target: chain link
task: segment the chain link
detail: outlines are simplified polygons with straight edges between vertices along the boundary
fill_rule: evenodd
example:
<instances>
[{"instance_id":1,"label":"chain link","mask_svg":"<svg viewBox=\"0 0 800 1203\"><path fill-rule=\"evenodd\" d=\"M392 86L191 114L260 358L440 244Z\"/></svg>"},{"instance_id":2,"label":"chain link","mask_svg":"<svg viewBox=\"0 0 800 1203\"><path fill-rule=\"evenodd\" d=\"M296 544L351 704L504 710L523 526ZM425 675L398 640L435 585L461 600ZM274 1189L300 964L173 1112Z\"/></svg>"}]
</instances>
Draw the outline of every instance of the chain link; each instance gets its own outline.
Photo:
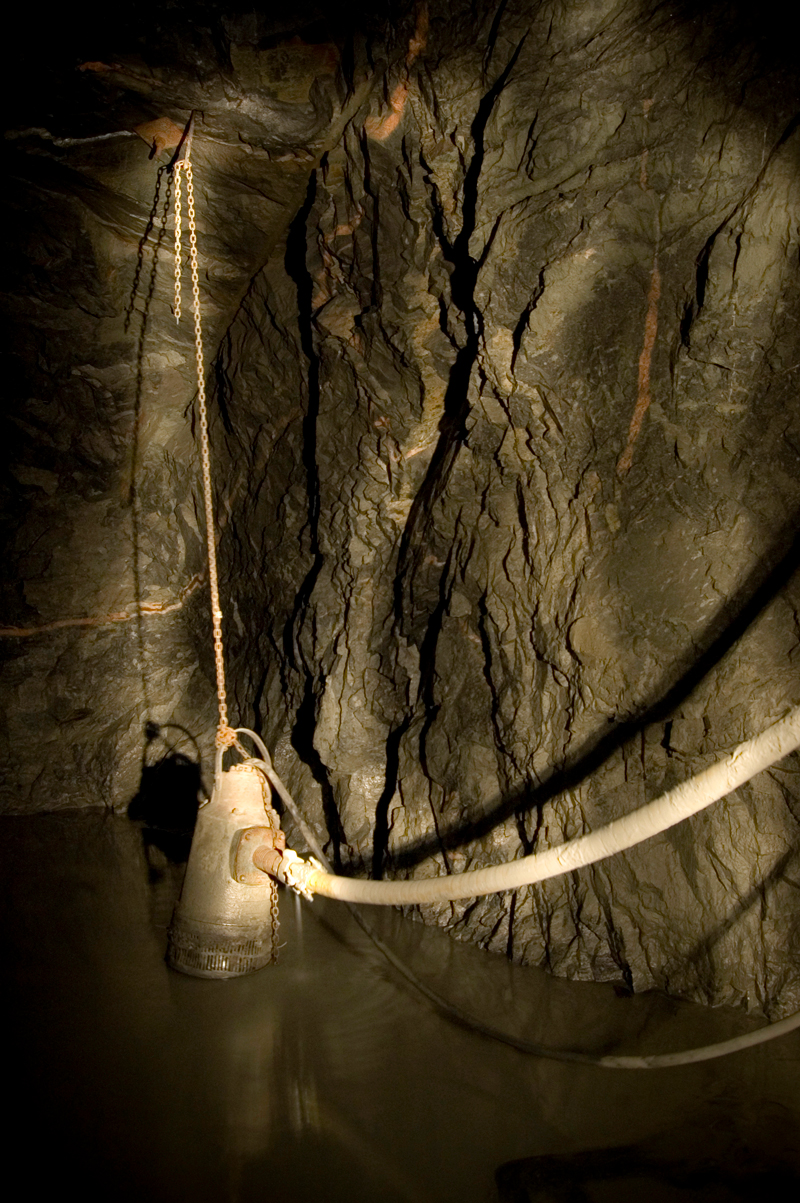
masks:
<instances>
[{"instance_id":1,"label":"chain link","mask_svg":"<svg viewBox=\"0 0 800 1203\"><path fill-rule=\"evenodd\" d=\"M279 910L279 895L277 882L269 877L270 889L271 955L271 960L274 964L278 959L280 919ZM261 771L257 770L261 786L263 802L268 824L275 831L280 831L280 819L272 804L272 794L271 787L267 779Z\"/></svg>"},{"instance_id":2,"label":"chain link","mask_svg":"<svg viewBox=\"0 0 800 1203\"><path fill-rule=\"evenodd\" d=\"M174 172L174 191L175 195L174 208L175 227L174 236L175 247L174 260L174 313L176 324L180 324L181 314L181 292L182 248L181 244L182 236L182 199L180 161L176 166Z\"/></svg>"},{"instance_id":3,"label":"chain link","mask_svg":"<svg viewBox=\"0 0 800 1203\"><path fill-rule=\"evenodd\" d=\"M279 912L279 894L277 882L270 878L270 910L271 928L272 950L271 959L273 963L278 960L280 923Z\"/></svg>"},{"instance_id":4,"label":"chain link","mask_svg":"<svg viewBox=\"0 0 800 1203\"><path fill-rule=\"evenodd\" d=\"M176 322L181 318L182 197L181 178L185 176L186 184L189 237L189 254L192 288L202 472L210 594L219 719L216 741L218 746L229 746L239 743L228 724L227 702L222 631L222 612L220 603L216 551L207 408L205 386L204 357L200 304L196 227L192 166L189 158L183 158L174 164L175 194L175 311Z\"/></svg>"}]
</instances>

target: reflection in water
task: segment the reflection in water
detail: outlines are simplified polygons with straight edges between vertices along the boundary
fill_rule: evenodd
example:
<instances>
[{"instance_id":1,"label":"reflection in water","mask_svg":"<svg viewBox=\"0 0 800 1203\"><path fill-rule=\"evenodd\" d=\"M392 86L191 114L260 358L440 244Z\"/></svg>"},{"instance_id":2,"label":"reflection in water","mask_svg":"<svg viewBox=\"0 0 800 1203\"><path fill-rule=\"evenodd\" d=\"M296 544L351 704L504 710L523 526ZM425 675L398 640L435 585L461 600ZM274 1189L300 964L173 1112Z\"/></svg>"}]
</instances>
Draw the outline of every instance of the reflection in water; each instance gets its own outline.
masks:
<instances>
[{"instance_id":1,"label":"reflection in water","mask_svg":"<svg viewBox=\"0 0 800 1203\"><path fill-rule=\"evenodd\" d=\"M800 1039L793 1037L721 1061L635 1076L526 1058L445 1022L394 975L345 910L319 899L310 907L282 894L279 965L233 981L205 981L175 974L163 964L167 926L180 883L167 874L152 883L137 829L124 819L87 814L3 819L2 878L12 917L7 955L17 993L10 1055L18 1121L13 1147L35 1161L39 1192L77 1185L86 1199L252 1203L285 1198L303 1203L473 1203L599 1199L613 1186L616 1203L627 1199L617 1151L635 1146L648 1199L685 1181L688 1153L668 1136L681 1126L715 1133L726 1149L725 1180L707 1182L708 1199L752 1173L752 1160L736 1165L737 1148L757 1156L764 1173L799 1169L796 1138L800 1108L797 1068ZM560 982L509 964L389 913L370 913L383 938L435 989L485 1020L533 1040L595 1050L645 1052L723 1038L749 1025L746 1018L645 996L619 999L610 987ZM37 1153L46 1134L47 1158Z\"/></svg>"},{"instance_id":2,"label":"reflection in water","mask_svg":"<svg viewBox=\"0 0 800 1203\"><path fill-rule=\"evenodd\" d=\"M714 1203L751 1203L759 1199L775 1199L800 1183L789 1167L772 1164L724 1122L718 1129L713 1125L685 1124L637 1145L520 1160L501 1167L495 1175L501 1203L556 1200L596 1203Z\"/></svg>"}]
</instances>

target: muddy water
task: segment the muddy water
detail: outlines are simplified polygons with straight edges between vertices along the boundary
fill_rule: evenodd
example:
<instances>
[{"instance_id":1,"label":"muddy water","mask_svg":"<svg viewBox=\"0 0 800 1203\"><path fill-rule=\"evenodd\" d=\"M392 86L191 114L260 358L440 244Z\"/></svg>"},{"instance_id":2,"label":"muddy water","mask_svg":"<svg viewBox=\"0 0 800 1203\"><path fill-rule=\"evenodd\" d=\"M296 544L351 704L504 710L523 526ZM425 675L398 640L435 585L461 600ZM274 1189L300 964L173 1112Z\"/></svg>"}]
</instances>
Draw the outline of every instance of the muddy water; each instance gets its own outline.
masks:
<instances>
[{"instance_id":1,"label":"muddy water","mask_svg":"<svg viewBox=\"0 0 800 1203\"><path fill-rule=\"evenodd\" d=\"M319 901L311 907L283 895L281 963L236 982L207 982L177 975L164 966L165 933L182 874L157 848L144 849L140 831L125 819L86 814L1 820L6 943L15 1010L7 1029L7 1090L15 1119L9 1133L11 1160L28 1175L27 1195L79 1189L83 1199L325 1203L550 1203L752 1199L800 1178L800 1040L797 1035L717 1062L649 1073L611 1072L525 1057L447 1022L397 977L342 909ZM753 1025L746 1016L671 1002L656 996L620 997L608 986L565 983L513 966L389 913L373 913L383 936L426 982L482 1018L532 1040L596 1051L659 1052L724 1038Z\"/></svg>"}]
</instances>

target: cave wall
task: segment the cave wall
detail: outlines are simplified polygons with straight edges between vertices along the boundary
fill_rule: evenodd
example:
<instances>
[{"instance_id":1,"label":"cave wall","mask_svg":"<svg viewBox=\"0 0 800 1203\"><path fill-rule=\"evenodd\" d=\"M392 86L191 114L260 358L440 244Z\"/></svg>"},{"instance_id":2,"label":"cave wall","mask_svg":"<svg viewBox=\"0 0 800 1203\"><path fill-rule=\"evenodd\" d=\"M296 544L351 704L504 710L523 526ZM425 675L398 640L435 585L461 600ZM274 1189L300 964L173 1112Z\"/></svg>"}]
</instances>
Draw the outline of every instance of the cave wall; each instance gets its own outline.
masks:
<instances>
[{"instance_id":1,"label":"cave wall","mask_svg":"<svg viewBox=\"0 0 800 1203\"><path fill-rule=\"evenodd\" d=\"M800 701L795 528L799 507L798 78L764 9L765 37L745 9L635 3L418 4L348 31L269 30L254 16L227 15L213 36L161 64L116 54L68 86L113 98L118 124L202 109L193 154L200 193L200 252L211 378L229 686L237 719L264 732L282 773L345 871L426 876L476 867L549 847L636 807L696 770ZM14 494L6 628L7 809L127 803L135 791L147 718L186 725L208 757L214 718L204 592L189 324L176 330L170 311L171 219L146 231L158 164L140 137L59 147L20 128L10 144L18 180L14 228L28 231L9 314L21 327L15 362L24 385L11 418ZM781 1012L799 1006L796 839L800 805L794 757L692 821L605 864L512 894L417 911L459 937L563 974Z\"/></svg>"},{"instance_id":2,"label":"cave wall","mask_svg":"<svg viewBox=\"0 0 800 1203\"><path fill-rule=\"evenodd\" d=\"M148 4L133 4L124 16L52 29L49 43L18 34L22 57L8 96L4 147L6 248L3 310L6 323L4 437L8 468L3 481L3 769L0 804L7 811L101 805L124 810L139 788L144 754L151 761L170 747L204 761L207 781L213 771L214 674L207 633L206 581L189 270L183 270L183 323L174 322L174 220L169 163L192 110L202 115L203 135L195 145L204 338L212 360L254 277L302 204L312 167L358 106L363 92L335 86L340 49L324 41L292 43L285 26L180 4L156 17ZM237 483L219 480L220 526L225 524ZM169 738L148 748L146 725L172 723ZM353 69L364 47L351 36Z\"/></svg>"}]
</instances>

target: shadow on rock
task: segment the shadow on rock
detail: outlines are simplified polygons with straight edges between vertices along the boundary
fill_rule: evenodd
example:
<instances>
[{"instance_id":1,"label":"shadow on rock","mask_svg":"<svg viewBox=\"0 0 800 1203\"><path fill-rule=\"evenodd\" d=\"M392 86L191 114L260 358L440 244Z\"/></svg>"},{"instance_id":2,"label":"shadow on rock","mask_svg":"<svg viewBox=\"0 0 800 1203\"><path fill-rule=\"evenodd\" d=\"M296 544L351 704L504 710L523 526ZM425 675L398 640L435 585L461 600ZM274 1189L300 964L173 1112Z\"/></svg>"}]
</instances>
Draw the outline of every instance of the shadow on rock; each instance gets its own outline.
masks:
<instances>
[{"instance_id":1,"label":"shadow on rock","mask_svg":"<svg viewBox=\"0 0 800 1203\"><path fill-rule=\"evenodd\" d=\"M128 806L128 818L141 826L142 843L151 884L157 882L169 866L184 864L188 859L199 803L206 794L203 784L200 757L195 738L185 729L176 724L148 723L145 728L145 745L139 791ZM185 740L192 744L193 756L177 748L176 743ZM168 732L178 732L175 741Z\"/></svg>"}]
</instances>

